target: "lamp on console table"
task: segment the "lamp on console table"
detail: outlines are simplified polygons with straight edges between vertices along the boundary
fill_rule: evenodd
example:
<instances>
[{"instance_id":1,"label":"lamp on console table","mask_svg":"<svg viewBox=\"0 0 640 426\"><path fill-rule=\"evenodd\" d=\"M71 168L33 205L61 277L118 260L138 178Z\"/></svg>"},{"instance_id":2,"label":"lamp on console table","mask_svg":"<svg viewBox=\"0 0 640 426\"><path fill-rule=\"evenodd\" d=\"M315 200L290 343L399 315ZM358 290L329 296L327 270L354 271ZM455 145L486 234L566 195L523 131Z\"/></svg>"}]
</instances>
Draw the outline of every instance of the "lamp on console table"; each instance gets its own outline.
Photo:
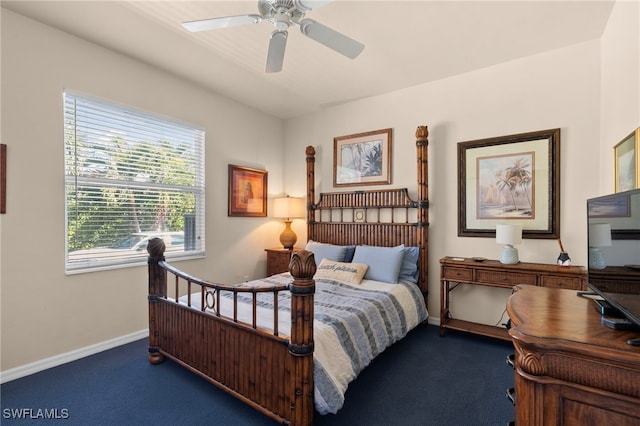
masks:
<instances>
[{"instance_id":1,"label":"lamp on console table","mask_svg":"<svg viewBox=\"0 0 640 426\"><path fill-rule=\"evenodd\" d=\"M496 227L496 243L504 245L500 255L500 262L503 264L515 264L519 263L518 250L513 246L522 243L522 227L519 225L502 225L498 224Z\"/></svg>"},{"instance_id":2,"label":"lamp on console table","mask_svg":"<svg viewBox=\"0 0 640 426\"><path fill-rule=\"evenodd\" d=\"M607 247L612 245L611 232L611 225L608 223L597 223L589 225L589 242L588 240L589 248L589 268L594 269L604 269L606 265L605 259L600 247Z\"/></svg>"},{"instance_id":3,"label":"lamp on console table","mask_svg":"<svg viewBox=\"0 0 640 426\"><path fill-rule=\"evenodd\" d=\"M274 199L274 212L273 216L277 218L284 218L285 228L280 237L280 241L284 248L292 250L297 240L297 236L291 227L291 219L299 218L303 218L303 200L300 198L285 196L287 197L279 197Z\"/></svg>"}]
</instances>

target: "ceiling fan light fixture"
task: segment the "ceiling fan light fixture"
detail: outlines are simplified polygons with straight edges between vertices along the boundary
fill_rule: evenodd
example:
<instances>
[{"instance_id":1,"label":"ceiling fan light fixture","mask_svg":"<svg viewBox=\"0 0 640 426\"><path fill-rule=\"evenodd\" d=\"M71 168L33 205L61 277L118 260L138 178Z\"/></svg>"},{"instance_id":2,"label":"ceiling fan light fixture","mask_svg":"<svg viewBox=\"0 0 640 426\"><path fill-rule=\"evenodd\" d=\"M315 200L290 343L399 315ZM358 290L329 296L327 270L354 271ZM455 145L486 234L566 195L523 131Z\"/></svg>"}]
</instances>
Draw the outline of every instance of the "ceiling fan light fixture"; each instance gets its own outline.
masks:
<instances>
[{"instance_id":1,"label":"ceiling fan light fixture","mask_svg":"<svg viewBox=\"0 0 640 426\"><path fill-rule=\"evenodd\" d=\"M273 23L276 28L277 29L283 31L281 30L286 30L289 28L290 24L290 16L285 12L277 12L273 19Z\"/></svg>"}]
</instances>

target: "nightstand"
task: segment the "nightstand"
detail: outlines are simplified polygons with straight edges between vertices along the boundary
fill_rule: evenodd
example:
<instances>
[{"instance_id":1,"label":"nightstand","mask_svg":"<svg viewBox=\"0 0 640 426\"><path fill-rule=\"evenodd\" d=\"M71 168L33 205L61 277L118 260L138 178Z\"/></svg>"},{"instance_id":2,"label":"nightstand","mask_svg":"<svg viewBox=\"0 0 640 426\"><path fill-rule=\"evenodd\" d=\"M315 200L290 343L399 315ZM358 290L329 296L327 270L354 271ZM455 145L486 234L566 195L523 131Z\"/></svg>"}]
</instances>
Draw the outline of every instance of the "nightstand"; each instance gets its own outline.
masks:
<instances>
[{"instance_id":1,"label":"nightstand","mask_svg":"<svg viewBox=\"0 0 640 426\"><path fill-rule=\"evenodd\" d=\"M300 248L295 248L295 247L291 250L280 248L276 248L264 249L267 253L267 276L269 276L289 271L289 265L291 257L293 252L303 250Z\"/></svg>"}]
</instances>

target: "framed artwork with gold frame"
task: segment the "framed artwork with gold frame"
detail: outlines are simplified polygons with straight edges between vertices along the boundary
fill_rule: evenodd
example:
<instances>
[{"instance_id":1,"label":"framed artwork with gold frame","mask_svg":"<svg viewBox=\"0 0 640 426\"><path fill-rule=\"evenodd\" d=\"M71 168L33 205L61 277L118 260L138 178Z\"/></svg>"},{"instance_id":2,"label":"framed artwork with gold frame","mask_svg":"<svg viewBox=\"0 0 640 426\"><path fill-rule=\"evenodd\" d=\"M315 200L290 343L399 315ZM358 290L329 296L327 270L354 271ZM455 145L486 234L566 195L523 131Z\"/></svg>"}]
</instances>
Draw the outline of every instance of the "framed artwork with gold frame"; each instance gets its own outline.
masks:
<instances>
[{"instance_id":1,"label":"framed artwork with gold frame","mask_svg":"<svg viewBox=\"0 0 640 426\"><path fill-rule=\"evenodd\" d=\"M614 188L615 192L620 192L640 187L640 127L629 134L620 142L614 146Z\"/></svg>"},{"instance_id":2,"label":"framed artwork with gold frame","mask_svg":"<svg viewBox=\"0 0 640 426\"><path fill-rule=\"evenodd\" d=\"M0 214L6 213L6 176L7 154L7 148L5 144L0 144Z\"/></svg>"},{"instance_id":3,"label":"framed artwork with gold frame","mask_svg":"<svg viewBox=\"0 0 640 426\"><path fill-rule=\"evenodd\" d=\"M228 210L228 216L251 217L267 217L267 183L268 171L235 165L229 165Z\"/></svg>"}]
</instances>

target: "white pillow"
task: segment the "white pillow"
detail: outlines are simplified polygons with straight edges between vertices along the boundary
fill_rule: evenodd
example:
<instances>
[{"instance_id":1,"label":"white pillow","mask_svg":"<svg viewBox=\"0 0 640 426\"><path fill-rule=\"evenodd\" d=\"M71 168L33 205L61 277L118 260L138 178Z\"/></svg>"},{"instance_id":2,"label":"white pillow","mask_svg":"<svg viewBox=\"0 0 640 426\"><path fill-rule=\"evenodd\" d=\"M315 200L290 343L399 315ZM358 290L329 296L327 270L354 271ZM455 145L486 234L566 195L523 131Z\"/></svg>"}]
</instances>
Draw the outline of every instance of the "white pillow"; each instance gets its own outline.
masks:
<instances>
[{"instance_id":1,"label":"white pillow","mask_svg":"<svg viewBox=\"0 0 640 426\"><path fill-rule=\"evenodd\" d=\"M355 252L352 262L370 265L364 277L364 278L372 280L390 283L397 283L404 254L404 245L393 247L363 246L357 246Z\"/></svg>"},{"instance_id":2,"label":"white pillow","mask_svg":"<svg viewBox=\"0 0 640 426\"><path fill-rule=\"evenodd\" d=\"M356 284L360 284L368 268L368 265L362 264L339 262L323 259L318 267L314 278L324 278L337 280Z\"/></svg>"}]
</instances>

